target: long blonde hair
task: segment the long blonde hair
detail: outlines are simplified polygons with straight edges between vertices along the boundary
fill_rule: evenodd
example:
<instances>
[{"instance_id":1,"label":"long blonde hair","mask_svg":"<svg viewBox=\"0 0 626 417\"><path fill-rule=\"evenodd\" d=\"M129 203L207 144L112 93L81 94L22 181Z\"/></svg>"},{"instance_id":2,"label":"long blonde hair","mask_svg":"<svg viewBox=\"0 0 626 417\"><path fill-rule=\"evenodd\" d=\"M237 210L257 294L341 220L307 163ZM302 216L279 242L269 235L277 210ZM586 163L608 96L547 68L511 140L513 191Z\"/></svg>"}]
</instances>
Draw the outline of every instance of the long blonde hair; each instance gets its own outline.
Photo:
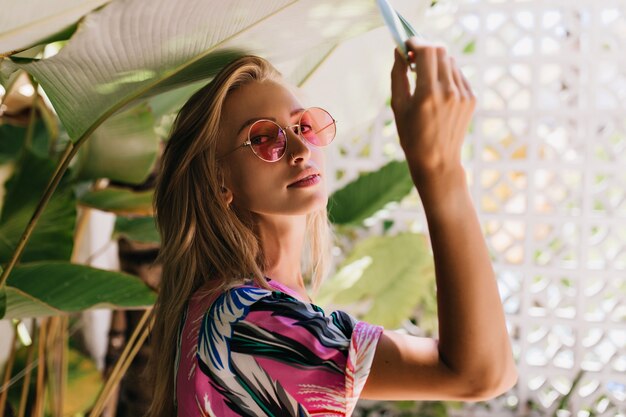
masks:
<instances>
[{"instance_id":1,"label":"long blonde hair","mask_svg":"<svg viewBox=\"0 0 626 417\"><path fill-rule=\"evenodd\" d=\"M161 237L161 246L158 260L162 265L162 274L158 297L152 312L154 322L150 338L152 352L146 371L148 377L146 381L154 384L153 400L145 417L171 417L176 415L175 394L175 365L178 327L187 299L200 287L210 287L212 291L218 291L250 277L258 286L268 288L264 275L265 262L259 237L250 216L229 208L219 194L224 174L216 159L216 147L220 133L219 122L222 114L223 104L229 93L250 82L269 80L281 82L283 77L269 62L260 57L247 55L235 60L221 70L212 81L195 93L180 110L176 118L163 154L161 171L157 183L154 200L157 224ZM331 234L326 209L308 214L302 262L304 277L316 291L330 264Z\"/></svg>"}]
</instances>

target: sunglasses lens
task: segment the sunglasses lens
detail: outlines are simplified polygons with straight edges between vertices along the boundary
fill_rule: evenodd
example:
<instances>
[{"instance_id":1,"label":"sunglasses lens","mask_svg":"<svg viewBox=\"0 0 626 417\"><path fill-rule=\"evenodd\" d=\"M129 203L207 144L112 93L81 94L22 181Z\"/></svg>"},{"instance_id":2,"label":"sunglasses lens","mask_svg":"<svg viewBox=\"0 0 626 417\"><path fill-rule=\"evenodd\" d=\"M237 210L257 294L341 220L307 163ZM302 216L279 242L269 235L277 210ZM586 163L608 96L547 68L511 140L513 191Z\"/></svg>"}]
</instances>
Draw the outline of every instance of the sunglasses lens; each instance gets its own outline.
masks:
<instances>
[{"instance_id":1,"label":"sunglasses lens","mask_svg":"<svg viewBox=\"0 0 626 417\"><path fill-rule=\"evenodd\" d=\"M331 143L335 136L336 132L336 125L334 120L330 114L321 108L315 107L306 110L302 115L300 120L301 134L308 142L316 146L325 146Z\"/></svg>"},{"instance_id":2,"label":"sunglasses lens","mask_svg":"<svg viewBox=\"0 0 626 417\"><path fill-rule=\"evenodd\" d=\"M284 132L276 123L266 120L260 120L252 124L249 131L249 138L253 152L259 157L266 161L273 162L278 160L285 154L286 148L286 138ZM331 143L335 136L336 132L336 127L335 122L331 115L323 109L317 107L313 107L308 109L302 114L300 119L301 135L306 141L315 146L325 146Z\"/></svg>"},{"instance_id":3,"label":"sunglasses lens","mask_svg":"<svg viewBox=\"0 0 626 417\"><path fill-rule=\"evenodd\" d=\"M250 128L249 135L252 149L257 156L264 160L272 162L278 160L284 155L286 148L286 139L282 131L278 125L270 121L264 120L255 122Z\"/></svg>"}]
</instances>

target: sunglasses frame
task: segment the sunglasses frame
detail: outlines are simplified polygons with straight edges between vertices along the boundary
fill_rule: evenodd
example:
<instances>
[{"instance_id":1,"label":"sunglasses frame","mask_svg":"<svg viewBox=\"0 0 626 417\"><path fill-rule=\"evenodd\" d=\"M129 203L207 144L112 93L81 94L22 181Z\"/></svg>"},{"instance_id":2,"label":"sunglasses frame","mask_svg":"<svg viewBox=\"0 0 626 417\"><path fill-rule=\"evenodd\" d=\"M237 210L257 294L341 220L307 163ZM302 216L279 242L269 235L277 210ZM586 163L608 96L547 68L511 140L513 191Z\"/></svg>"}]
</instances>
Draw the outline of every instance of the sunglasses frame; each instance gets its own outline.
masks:
<instances>
[{"instance_id":1,"label":"sunglasses frame","mask_svg":"<svg viewBox=\"0 0 626 417\"><path fill-rule=\"evenodd\" d=\"M336 126L337 122L329 112L321 107L314 106L304 109L300 115L296 124L283 127L273 120L265 119L260 119L251 124L248 129L247 136L248 139L240 145L217 158L217 159L221 159L241 148L247 147L249 146L254 155L263 161L271 163L280 161L287 152L287 135L286 130L296 126L298 126L298 136L308 144L315 147L320 148L327 146L336 138ZM277 160L268 160L263 158L255 152L250 138L250 134L254 125L262 121L267 121L275 124L282 132L285 137L285 151ZM332 139L328 144L319 146L308 141L301 133L301 129L300 125L303 115L309 110L315 108L320 109L329 115L335 125L335 134Z\"/></svg>"}]
</instances>

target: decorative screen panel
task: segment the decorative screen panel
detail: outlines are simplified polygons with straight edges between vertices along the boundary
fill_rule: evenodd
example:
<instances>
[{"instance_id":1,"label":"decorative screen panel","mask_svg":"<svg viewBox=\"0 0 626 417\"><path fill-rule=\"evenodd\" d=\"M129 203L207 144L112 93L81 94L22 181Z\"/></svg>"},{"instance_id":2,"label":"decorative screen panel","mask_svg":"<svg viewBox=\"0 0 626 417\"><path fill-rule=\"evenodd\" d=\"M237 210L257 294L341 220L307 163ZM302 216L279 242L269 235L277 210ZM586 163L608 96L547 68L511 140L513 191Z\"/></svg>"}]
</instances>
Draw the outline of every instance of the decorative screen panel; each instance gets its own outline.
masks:
<instances>
[{"instance_id":1,"label":"decorative screen panel","mask_svg":"<svg viewBox=\"0 0 626 417\"><path fill-rule=\"evenodd\" d=\"M459 63L477 95L479 103L465 143L464 158L468 179L497 275L519 371L519 382L511 391L491 401L447 409L450 416L552 416L560 406L559 416L626 416L626 54L626 1L597 0L525 1L438 1L419 29L427 38L444 42ZM402 158L390 108L384 106L372 130L331 150L330 160L338 174L334 189L353 179L362 171L369 171L394 158ZM399 204L370 220L370 233L382 234L383 219L394 219L391 233L403 230L428 231L416 191ZM381 406L367 415L410 415L391 406ZM362 402L368 408L372 403Z\"/></svg>"}]
</instances>

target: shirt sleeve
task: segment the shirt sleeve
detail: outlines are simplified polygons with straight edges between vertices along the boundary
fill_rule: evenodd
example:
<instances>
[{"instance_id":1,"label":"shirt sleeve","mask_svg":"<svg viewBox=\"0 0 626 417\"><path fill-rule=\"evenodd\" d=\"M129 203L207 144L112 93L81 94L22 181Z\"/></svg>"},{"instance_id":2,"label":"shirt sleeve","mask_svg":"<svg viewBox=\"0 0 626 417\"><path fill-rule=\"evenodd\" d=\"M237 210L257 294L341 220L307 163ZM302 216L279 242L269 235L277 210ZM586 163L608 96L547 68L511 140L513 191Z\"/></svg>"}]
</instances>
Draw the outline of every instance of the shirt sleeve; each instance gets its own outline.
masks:
<instances>
[{"instance_id":1,"label":"shirt sleeve","mask_svg":"<svg viewBox=\"0 0 626 417\"><path fill-rule=\"evenodd\" d=\"M252 303L244 317L233 325L230 343L231 359L234 370L250 363L246 360L251 356L273 382L278 384L309 412L335 412L339 415L351 415L368 376L377 344L383 328L356 319L344 311L334 311L326 314L322 308L310 303L303 302L287 294L277 291L268 291L265 295ZM249 372L246 368L240 372Z\"/></svg>"},{"instance_id":2,"label":"shirt sleeve","mask_svg":"<svg viewBox=\"0 0 626 417\"><path fill-rule=\"evenodd\" d=\"M198 323L196 358L199 372L195 373L195 398L202 404L205 414L224 416L296 416L317 415L345 417L351 415L369 373L379 337L383 328L359 321L345 312L334 311L327 315L319 306L301 301L281 291L271 291L251 286L243 286L228 290L217 298L203 315Z\"/></svg>"}]
</instances>

